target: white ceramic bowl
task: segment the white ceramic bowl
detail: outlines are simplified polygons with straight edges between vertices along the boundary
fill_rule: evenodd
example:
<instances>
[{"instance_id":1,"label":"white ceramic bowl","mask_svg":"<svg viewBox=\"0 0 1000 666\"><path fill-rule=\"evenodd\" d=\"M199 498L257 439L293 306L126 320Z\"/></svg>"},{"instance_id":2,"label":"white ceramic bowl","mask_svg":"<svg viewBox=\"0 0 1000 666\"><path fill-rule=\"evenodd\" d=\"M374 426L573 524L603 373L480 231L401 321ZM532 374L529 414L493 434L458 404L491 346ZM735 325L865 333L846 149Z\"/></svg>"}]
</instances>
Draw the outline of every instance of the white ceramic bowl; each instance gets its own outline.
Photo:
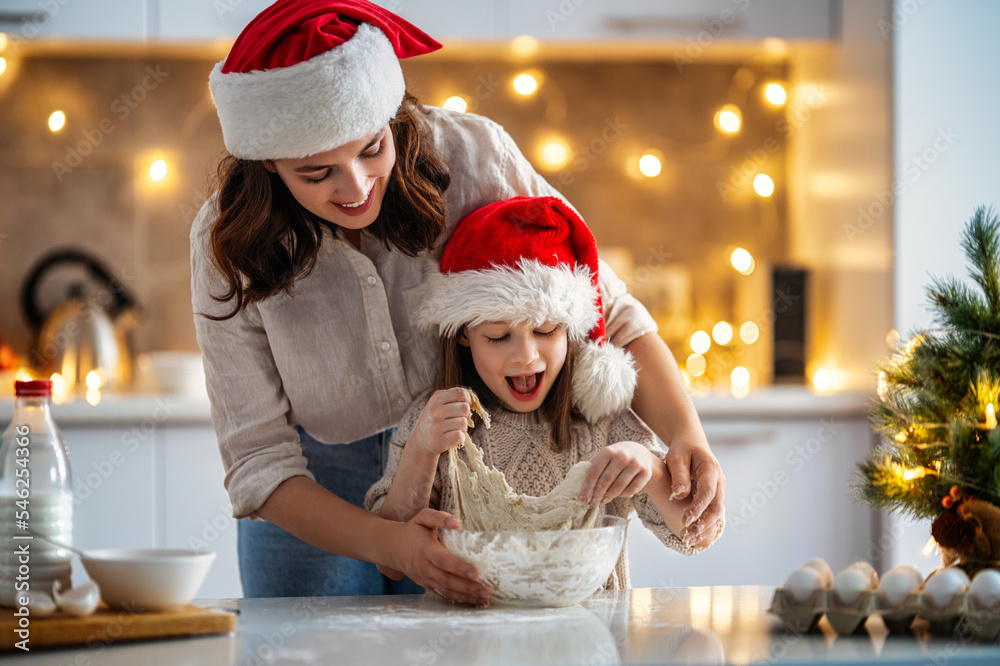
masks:
<instances>
[{"instance_id":1,"label":"white ceramic bowl","mask_svg":"<svg viewBox=\"0 0 1000 666\"><path fill-rule=\"evenodd\" d=\"M152 384L154 388L167 393L193 395L198 395L206 393L205 374L201 354L197 352L155 351L140 355L137 361L141 377Z\"/></svg>"},{"instance_id":2,"label":"white ceramic bowl","mask_svg":"<svg viewBox=\"0 0 1000 666\"><path fill-rule=\"evenodd\" d=\"M476 567L481 581L492 589L494 601L513 605L549 607L577 604L601 589L614 569L625 540L627 521L623 518L605 515L598 518L596 526L590 529L545 531L494 531L440 530L442 541L449 551Z\"/></svg>"},{"instance_id":3,"label":"white ceramic bowl","mask_svg":"<svg viewBox=\"0 0 1000 666\"><path fill-rule=\"evenodd\" d=\"M170 610L185 606L194 598L215 558L215 553L201 551L174 549L108 549L89 551L80 558L88 575L100 586L102 599L109 607L130 610Z\"/></svg>"}]
</instances>

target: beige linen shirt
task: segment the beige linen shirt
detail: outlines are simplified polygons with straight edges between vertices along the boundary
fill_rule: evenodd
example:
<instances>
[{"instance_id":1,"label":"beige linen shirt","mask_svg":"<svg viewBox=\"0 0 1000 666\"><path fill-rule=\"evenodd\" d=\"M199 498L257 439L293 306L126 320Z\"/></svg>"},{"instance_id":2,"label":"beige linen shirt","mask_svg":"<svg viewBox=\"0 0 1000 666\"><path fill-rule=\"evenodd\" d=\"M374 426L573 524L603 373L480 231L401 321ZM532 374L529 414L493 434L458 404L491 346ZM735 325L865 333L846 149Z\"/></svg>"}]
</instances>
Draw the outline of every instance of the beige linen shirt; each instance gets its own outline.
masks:
<instances>
[{"instance_id":1,"label":"beige linen shirt","mask_svg":"<svg viewBox=\"0 0 1000 666\"><path fill-rule=\"evenodd\" d=\"M432 385L436 363L436 333L414 326L423 276L436 263L441 249L460 218L486 204L516 196L562 196L536 173L501 126L483 117L426 107L422 119L441 158L451 170L452 182L446 193L446 230L436 252L410 257L388 249L365 231L359 249L325 231L313 272L297 281L289 294L280 294L249 306L230 320L212 321L197 313L221 314L232 310L232 303L219 303L211 298L227 289L210 256L210 230L217 214L214 195L201 209L191 228L192 295L197 337L202 351L213 420L226 473L225 482L236 518L252 516L279 484L296 475L313 478L302 455L296 424L320 441L331 444L351 442L395 425L416 396ZM606 264L600 263L600 276L610 340L621 347L657 328L654 321Z\"/></svg>"}]
</instances>

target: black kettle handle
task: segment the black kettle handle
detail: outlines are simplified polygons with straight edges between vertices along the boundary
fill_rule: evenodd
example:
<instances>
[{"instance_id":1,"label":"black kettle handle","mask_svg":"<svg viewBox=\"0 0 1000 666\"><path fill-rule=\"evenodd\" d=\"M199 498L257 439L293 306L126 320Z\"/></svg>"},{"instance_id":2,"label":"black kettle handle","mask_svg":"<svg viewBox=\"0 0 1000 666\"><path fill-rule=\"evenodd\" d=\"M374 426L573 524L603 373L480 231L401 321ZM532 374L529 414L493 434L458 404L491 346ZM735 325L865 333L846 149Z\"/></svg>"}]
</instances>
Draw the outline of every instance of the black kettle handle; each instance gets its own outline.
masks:
<instances>
[{"instance_id":1,"label":"black kettle handle","mask_svg":"<svg viewBox=\"0 0 1000 666\"><path fill-rule=\"evenodd\" d=\"M106 286L114 298L114 304L107 309L114 315L128 309L136 307L136 300L112 274L96 259L78 250L72 249L60 249L51 252L43 257L26 278L21 294L21 305L24 316L34 331L39 330L44 322L46 315L40 311L37 301L35 291L44 273L57 264L70 263L84 264L90 275Z\"/></svg>"}]
</instances>

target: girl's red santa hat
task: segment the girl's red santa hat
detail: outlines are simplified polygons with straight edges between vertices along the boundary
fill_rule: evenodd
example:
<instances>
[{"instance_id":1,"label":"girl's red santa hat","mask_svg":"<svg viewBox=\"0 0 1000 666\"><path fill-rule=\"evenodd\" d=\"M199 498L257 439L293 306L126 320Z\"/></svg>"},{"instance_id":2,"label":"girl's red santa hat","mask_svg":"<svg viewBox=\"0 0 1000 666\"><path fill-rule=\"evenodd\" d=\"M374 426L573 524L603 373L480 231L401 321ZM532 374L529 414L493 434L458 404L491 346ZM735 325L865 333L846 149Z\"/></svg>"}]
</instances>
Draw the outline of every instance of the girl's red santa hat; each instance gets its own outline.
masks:
<instances>
[{"instance_id":1,"label":"girl's red santa hat","mask_svg":"<svg viewBox=\"0 0 1000 666\"><path fill-rule=\"evenodd\" d=\"M571 398L574 406L590 423L630 406L636 382L636 372L631 354L607 342L602 300L598 282L598 255L595 239L578 214L557 197L519 197L482 207L461 219L443 252L439 271L430 276L427 297L420 310L420 323L426 327L438 326L441 336L454 337L464 325L473 326L492 321L564 324L570 343L576 347L572 371Z\"/></svg>"},{"instance_id":2,"label":"girl's red santa hat","mask_svg":"<svg viewBox=\"0 0 1000 666\"><path fill-rule=\"evenodd\" d=\"M398 59L429 53L441 48L440 44L405 20L365 0L279 0L255 17L237 39L227 58L215 66L208 80L220 120L226 149L237 158L257 160L306 157L363 138L387 124L395 115L404 97L405 85Z\"/></svg>"}]
</instances>

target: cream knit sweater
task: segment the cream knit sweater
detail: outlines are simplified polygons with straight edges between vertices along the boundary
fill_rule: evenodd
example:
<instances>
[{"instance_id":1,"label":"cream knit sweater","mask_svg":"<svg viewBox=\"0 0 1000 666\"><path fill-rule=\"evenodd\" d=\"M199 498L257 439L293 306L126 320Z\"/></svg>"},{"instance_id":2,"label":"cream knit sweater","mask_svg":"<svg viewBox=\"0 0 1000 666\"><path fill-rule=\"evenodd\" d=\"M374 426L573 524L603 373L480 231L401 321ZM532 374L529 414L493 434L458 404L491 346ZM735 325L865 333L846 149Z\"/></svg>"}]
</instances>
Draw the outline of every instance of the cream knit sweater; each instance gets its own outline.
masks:
<instances>
[{"instance_id":1,"label":"cream knit sweater","mask_svg":"<svg viewBox=\"0 0 1000 666\"><path fill-rule=\"evenodd\" d=\"M535 496L545 495L564 479L569 469L578 462L592 458L602 447L622 441L632 441L645 445L662 459L667 452L654 443L651 432L631 410L603 419L592 425L582 420L574 421L571 447L557 454L549 447L550 427L538 413L517 413L498 408L491 411L492 427L488 430L481 426L470 431L470 436L483 451L485 464L502 471L511 487L519 493ZM654 504L644 491L631 498L616 498L603 507L604 514L626 517L634 507L640 519L667 547L685 554L693 554L701 551L684 546L680 538L667 527ZM368 510L377 513L381 507L397 470L405 443L431 393L427 391L414 402L403 417L394 435L385 474L367 493L365 504ZM448 473L448 456L442 455L439 460L431 497L431 508L454 512L454 500ZM624 547L615 570L605 585L605 589L624 589L630 587L627 553Z\"/></svg>"}]
</instances>

